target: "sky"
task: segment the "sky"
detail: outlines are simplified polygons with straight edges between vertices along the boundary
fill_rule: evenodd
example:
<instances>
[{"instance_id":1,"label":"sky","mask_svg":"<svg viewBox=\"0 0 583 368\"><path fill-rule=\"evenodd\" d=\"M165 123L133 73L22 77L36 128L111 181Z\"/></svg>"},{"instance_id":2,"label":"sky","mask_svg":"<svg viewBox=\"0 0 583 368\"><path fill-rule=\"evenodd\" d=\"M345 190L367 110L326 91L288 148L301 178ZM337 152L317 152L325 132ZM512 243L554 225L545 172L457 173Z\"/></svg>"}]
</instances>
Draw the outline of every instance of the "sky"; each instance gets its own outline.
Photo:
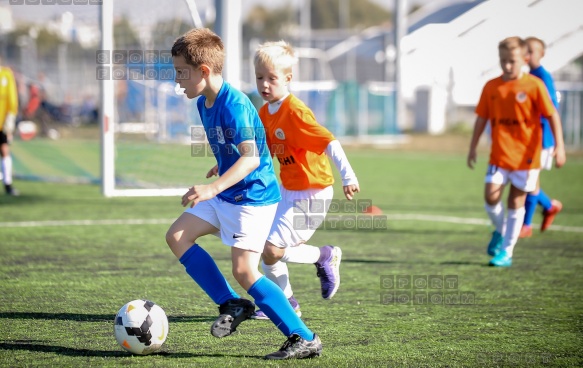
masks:
<instances>
[{"instance_id":1,"label":"sky","mask_svg":"<svg viewBox=\"0 0 583 368\"><path fill-rule=\"evenodd\" d=\"M0 6L5 7L10 7L15 19L36 22L45 20L57 17L65 11L73 11L77 22L92 23L97 21L98 17L98 6L94 5L11 5L9 0L0 0ZM115 8L123 12L139 11L146 17L153 15L156 17L169 17L175 14L176 8L169 6L159 6L161 0L114 0ZM271 8L281 7L287 3L293 3L299 6L304 0L242 0L242 8L244 18L252 8L257 5L262 5ZM214 0L195 0L199 12L204 19L205 12L214 2ZM370 0L388 9L392 9L397 0ZM428 3L432 0L402 0L407 2L409 7ZM172 0L181 3L180 7L186 8L182 1L176 0ZM180 12L183 15L188 13Z\"/></svg>"},{"instance_id":2,"label":"sky","mask_svg":"<svg viewBox=\"0 0 583 368\"><path fill-rule=\"evenodd\" d=\"M242 0L243 4L244 10L248 11L249 10L256 5L261 5L269 7L278 7L282 6L287 3L293 2L294 3L299 4L303 2L303 0L271 0L267 2L264 0ZM396 0L368 0L390 10L394 7ZM408 2L409 7L416 5L422 5L436 0L404 0Z\"/></svg>"}]
</instances>

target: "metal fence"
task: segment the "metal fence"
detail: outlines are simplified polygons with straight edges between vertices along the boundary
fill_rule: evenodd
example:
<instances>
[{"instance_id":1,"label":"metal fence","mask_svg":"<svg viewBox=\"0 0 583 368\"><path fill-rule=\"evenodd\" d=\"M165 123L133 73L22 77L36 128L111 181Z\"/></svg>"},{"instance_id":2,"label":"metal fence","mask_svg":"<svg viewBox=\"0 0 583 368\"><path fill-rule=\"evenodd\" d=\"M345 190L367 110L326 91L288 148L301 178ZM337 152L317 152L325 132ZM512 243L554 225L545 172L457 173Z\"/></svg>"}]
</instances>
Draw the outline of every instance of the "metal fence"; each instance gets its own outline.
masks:
<instances>
[{"instance_id":1,"label":"metal fence","mask_svg":"<svg viewBox=\"0 0 583 368\"><path fill-rule=\"evenodd\" d=\"M565 144L568 149L577 150L583 149L583 108L583 83L557 83L557 89L560 94L560 100L559 111L562 121Z\"/></svg>"}]
</instances>

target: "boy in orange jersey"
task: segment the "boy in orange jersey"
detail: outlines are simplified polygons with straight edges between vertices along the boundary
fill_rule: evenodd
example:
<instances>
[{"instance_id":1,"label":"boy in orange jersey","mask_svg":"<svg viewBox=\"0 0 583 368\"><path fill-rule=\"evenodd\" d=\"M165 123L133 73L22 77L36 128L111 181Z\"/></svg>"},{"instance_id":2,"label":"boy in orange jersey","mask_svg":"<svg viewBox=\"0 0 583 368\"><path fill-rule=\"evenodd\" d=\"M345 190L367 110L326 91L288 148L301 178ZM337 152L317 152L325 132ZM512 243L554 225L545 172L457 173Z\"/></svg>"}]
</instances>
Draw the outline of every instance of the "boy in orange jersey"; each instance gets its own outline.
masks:
<instances>
[{"instance_id":1,"label":"boy in orange jersey","mask_svg":"<svg viewBox=\"0 0 583 368\"><path fill-rule=\"evenodd\" d=\"M498 46L500 63L503 72L501 76L487 82L483 89L476 111L477 115L466 164L473 169L477 156L476 149L479 138L489 120L491 124L492 142L490 158L485 180L485 208L495 228L488 249L488 254L494 257L490 260L490 266L507 267L512 265L513 250L519 235L525 213L524 205L527 193L535 190L540 170L540 162L542 131L540 120L541 116L547 117L556 141L555 153L556 167L562 167L566 161L561 123L560 118L551 100L544 84L540 79L524 72L527 54L527 43L519 37L510 37L501 41ZM509 181L511 185L507 201L508 211L505 223L503 206L501 200L504 188Z\"/></svg>"},{"instance_id":2,"label":"boy in orange jersey","mask_svg":"<svg viewBox=\"0 0 583 368\"><path fill-rule=\"evenodd\" d=\"M285 41L265 43L257 49L254 59L257 89L267 103L260 108L259 115L265 127L267 141L272 155L276 156L280 164L281 191L282 197L262 255L263 261L262 266L266 275L283 289L286 296L296 311L300 315L299 305L293 296L286 262L296 263L315 264L321 284L322 298L331 299L338 289L340 281L339 267L342 253L340 248L328 245L320 248L306 244L323 221L329 208L333 195L334 178L329 161L330 157L342 176L344 196L349 200L360 190L357 178L340 144L328 130L317 122L313 113L303 102L289 92L288 85L292 79L292 67L297 61L293 48ZM257 319L267 319L260 309L254 316Z\"/></svg>"}]
</instances>

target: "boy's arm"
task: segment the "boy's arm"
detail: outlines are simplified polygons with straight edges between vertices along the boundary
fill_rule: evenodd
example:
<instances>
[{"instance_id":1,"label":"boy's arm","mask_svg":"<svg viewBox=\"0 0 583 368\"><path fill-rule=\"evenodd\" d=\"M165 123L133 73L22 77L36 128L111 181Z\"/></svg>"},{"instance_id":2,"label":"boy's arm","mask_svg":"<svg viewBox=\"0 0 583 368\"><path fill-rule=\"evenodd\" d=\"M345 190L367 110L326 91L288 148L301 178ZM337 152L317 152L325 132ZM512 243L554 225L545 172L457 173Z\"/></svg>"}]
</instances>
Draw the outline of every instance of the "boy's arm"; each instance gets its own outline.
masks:
<instances>
[{"instance_id":1,"label":"boy's arm","mask_svg":"<svg viewBox=\"0 0 583 368\"><path fill-rule=\"evenodd\" d=\"M471 140L470 147L467 159L467 164L469 168L473 169L477 159L477 154L476 150L480 137L484 130L488 120L482 117L478 116L476 119L474 126Z\"/></svg>"},{"instance_id":2,"label":"boy's arm","mask_svg":"<svg viewBox=\"0 0 583 368\"><path fill-rule=\"evenodd\" d=\"M192 201L191 207L202 201L212 199L220 193L244 179L249 174L259 166L260 162L258 151L255 140L247 140L240 143L237 147L241 156L227 171L211 184L203 185L196 185L190 188L187 193L182 196L182 205L185 206Z\"/></svg>"},{"instance_id":3,"label":"boy's arm","mask_svg":"<svg viewBox=\"0 0 583 368\"><path fill-rule=\"evenodd\" d=\"M555 158L555 166L558 168L562 167L566 162L566 158L561 120L559 115L556 110L548 119L555 139L555 148L554 152Z\"/></svg>"},{"instance_id":4,"label":"boy's arm","mask_svg":"<svg viewBox=\"0 0 583 368\"><path fill-rule=\"evenodd\" d=\"M16 116L18 112L18 97L17 88L14 76L11 70L7 73L8 83L8 101L7 112L4 123L4 130L10 140L11 140L15 125Z\"/></svg>"},{"instance_id":5,"label":"boy's arm","mask_svg":"<svg viewBox=\"0 0 583 368\"><path fill-rule=\"evenodd\" d=\"M341 175L343 184L343 190L345 195L348 200L352 200L354 193L359 192L360 190L357 178L352 168L340 143L338 140L333 140L328 145L325 152L326 152L327 156L331 158Z\"/></svg>"},{"instance_id":6,"label":"boy's arm","mask_svg":"<svg viewBox=\"0 0 583 368\"><path fill-rule=\"evenodd\" d=\"M358 184L357 178L339 141L337 140L332 140L328 145L325 152L327 156L331 158L340 173L342 178L343 186L354 184Z\"/></svg>"},{"instance_id":7,"label":"boy's arm","mask_svg":"<svg viewBox=\"0 0 583 368\"><path fill-rule=\"evenodd\" d=\"M258 150L255 141L251 139L241 142L237 147L241 156L221 177L211 184L214 187L218 194L229 188L244 179L249 174L259 166L260 162Z\"/></svg>"},{"instance_id":8,"label":"boy's arm","mask_svg":"<svg viewBox=\"0 0 583 368\"><path fill-rule=\"evenodd\" d=\"M9 74L9 82L8 80L10 90L9 91L9 109L8 111L15 116L18 114L18 94L16 82L14 75L11 71Z\"/></svg>"},{"instance_id":9,"label":"boy's arm","mask_svg":"<svg viewBox=\"0 0 583 368\"><path fill-rule=\"evenodd\" d=\"M545 86L553 103L554 107L558 109L559 105L557 97L557 94L553 79L551 73L547 73L542 79Z\"/></svg>"}]
</instances>

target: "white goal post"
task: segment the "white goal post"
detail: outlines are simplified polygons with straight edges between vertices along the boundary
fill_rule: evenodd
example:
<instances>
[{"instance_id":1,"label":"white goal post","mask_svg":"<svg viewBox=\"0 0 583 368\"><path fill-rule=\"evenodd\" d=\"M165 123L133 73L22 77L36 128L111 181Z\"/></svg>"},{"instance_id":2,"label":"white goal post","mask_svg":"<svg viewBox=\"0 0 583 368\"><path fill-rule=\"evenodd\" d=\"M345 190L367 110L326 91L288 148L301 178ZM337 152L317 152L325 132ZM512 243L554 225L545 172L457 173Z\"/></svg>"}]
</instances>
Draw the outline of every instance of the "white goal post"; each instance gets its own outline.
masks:
<instances>
[{"instance_id":1,"label":"white goal post","mask_svg":"<svg viewBox=\"0 0 583 368\"><path fill-rule=\"evenodd\" d=\"M116 108L116 82L115 77L110 78L100 78L101 125L101 192L106 197L172 196L183 195L187 186L180 184L166 183L162 185L144 185L138 180L134 180L135 186L119 185L119 173L115 170L124 170L116 162L120 151L115 138L120 134L136 132L147 133L153 124L157 125L154 130L164 136L165 121L168 109L165 105L166 98L175 91L167 86L173 81L167 80L163 83L156 81L153 94L162 96L156 108L155 114L145 114L142 120L121 124L120 118ZM217 32L223 39L230 56L229 63L225 64L224 78L237 86L240 82L240 55L236 55L240 49L241 26L240 28L241 6L240 0L215 0ZM101 46L100 51L109 52L116 49L114 39L114 6L115 0L102 0L100 8ZM185 2L194 25L197 29L203 26L196 4L194 0L175 0ZM144 144L154 146L160 143L161 139ZM183 121L187 122L193 118L185 115ZM166 3L159 6L172 6ZM164 142L162 144L181 144ZM183 141L181 146L188 147ZM145 86L148 81L141 81ZM164 167L164 162L158 164ZM110 68L105 66L101 68Z\"/></svg>"}]
</instances>

